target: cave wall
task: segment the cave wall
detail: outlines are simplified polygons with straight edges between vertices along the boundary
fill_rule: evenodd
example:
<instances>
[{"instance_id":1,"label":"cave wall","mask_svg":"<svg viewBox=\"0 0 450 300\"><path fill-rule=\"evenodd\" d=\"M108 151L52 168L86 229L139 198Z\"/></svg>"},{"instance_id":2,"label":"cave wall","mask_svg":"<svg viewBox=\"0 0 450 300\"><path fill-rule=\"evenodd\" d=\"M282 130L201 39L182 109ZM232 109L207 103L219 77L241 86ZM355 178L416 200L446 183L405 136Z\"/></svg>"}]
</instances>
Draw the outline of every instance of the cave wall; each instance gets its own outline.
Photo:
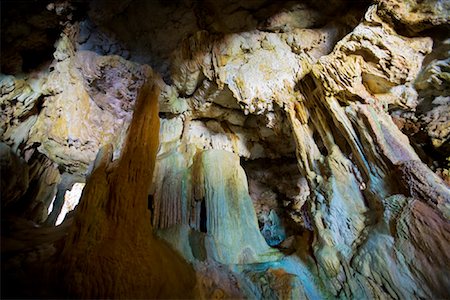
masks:
<instances>
[{"instance_id":1,"label":"cave wall","mask_svg":"<svg viewBox=\"0 0 450 300\"><path fill-rule=\"evenodd\" d=\"M59 239L60 255L52 251L46 256L56 260L70 296L79 297L161 297L165 296L279 298L446 298L450 289L447 249L450 241L449 138L449 5L447 1L253 1L126 1L36 2L36 11L23 10L31 20L21 27L10 20L21 10L8 2L2 11L2 45L1 106L2 220L22 219L52 229L54 215L46 221L46 211L57 190L61 195L76 182L87 182L78 209L65 223L67 237ZM29 51L51 52L53 57L37 56L31 65ZM23 227L11 226L9 237L20 239ZM154 279L156 269L167 270L165 283ZM142 96L148 94L146 84L155 87L152 97ZM184 278L179 285L173 281L175 272ZM5 247L12 258L21 251ZM128 275L126 269L142 270ZM113 249L106 257L104 248ZM20 45L13 38L24 39Z\"/></svg>"}]
</instances>

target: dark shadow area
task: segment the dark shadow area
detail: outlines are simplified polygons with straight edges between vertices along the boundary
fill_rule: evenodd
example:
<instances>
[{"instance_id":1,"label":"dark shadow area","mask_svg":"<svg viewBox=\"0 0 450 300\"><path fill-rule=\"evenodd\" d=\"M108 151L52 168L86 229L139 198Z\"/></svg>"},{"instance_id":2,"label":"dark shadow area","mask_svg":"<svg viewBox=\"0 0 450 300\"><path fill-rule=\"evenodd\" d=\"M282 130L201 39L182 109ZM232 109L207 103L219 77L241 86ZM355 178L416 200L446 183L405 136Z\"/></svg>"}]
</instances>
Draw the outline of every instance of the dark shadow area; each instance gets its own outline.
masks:
<instances>
[{"instance_id":1,"label":"dark shadow area","mask_svg":"<svg viewBox=\"0 0 450 300\"><path fill-rule=\"evenodd\" d=\"M207 233L207 218L206 201L204 200L201 201L200 218L200 231L204 233Z\"/></svg>"},{"instance_id":2,"label":"dark shadow area","mask_svg":"<svg viewBox=\"0 0 450 300\"><path fill-rule=\"evenodd\" d=\"M47 0L6 0L1 2L1 53L0 57L1 73L10 74L28 73L41 67L44 67L53 60L54 44L60 36L62 30L70 14L70 21L73 22L81 18L85 17L87 1L81 0L69 2L69 1L56 12L54 2Z\"/></svg>"},{"instance_id":3,"label":"dark shadow area","mask_svg":"<svg viewBox=\"0 0 450 300\"><path fill-rule=\"evenodd\" d=\"M267 159L245 160L241 159L241 165L244 169L247 176L249 187L249 192L253 202L257 216L260 229L268 244L276 248L285 253L291 253L297 250L299 241L306 236L311 236L312 228L307 203L302 203L300 199L306 199L309 194L309 189L306 182L300 173L295 158L282 158L278 159Z\"/></svg>"}]
</instances>

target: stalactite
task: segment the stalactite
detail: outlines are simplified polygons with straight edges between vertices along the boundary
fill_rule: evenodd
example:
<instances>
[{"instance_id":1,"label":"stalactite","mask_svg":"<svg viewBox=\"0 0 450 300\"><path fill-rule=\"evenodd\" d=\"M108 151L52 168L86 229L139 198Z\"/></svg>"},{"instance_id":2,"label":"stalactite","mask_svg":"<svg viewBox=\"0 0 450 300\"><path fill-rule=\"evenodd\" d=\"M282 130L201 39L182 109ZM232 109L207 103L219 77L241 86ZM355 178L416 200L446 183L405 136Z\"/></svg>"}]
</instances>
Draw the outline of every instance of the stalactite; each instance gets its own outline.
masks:
<instances>
[{"instance_id":1,"label":"stalactite","mask_svg":"<svg viewBox=\"0 0 450 300\"><path fill-rule=\"evenodd\" d=\"M442 180L421 162L411 146L407 137L400 131L380 104L380 100L366 89L355 75L371 68L361 57L348 54L356 50L351 48L352 35L348 35L348 42L340 41L342 49L336 47L333 54L321 60L312 68L312 72L299 84L300 102L307 105L287 107L297 146L297 154L300 170L306 173L310 187L314 192L311 207L317 239L313 246L320 267L319 274L327 284L327 288L336 295L366 297L380 292L371 280L384 287L384 292L392 297L410 297L411 289L417 289L416 282L427 282L427 286L434 286L433 281L416 272L404 255L410 254L420 257L422 253L419 247L408 250L399 241L405 239L396 232L390 232L392 240L387 239L379 229L384 220L383 214L389 207L389 202L399 198L404 199L405 210L409 211L421 206L420 213L433 215L432 219L443 228L432 236L448 244L446 220L449 214L450 192ZM418 50L427 51L429 45L426 39L408 40L398 40L394 32L386 29L391 40L401 44L403 48L420 61L424 58ZM410 239L410 226L418 226L409 215L403 219L399 218L390 221L390 227L400 227ZM406 69L403 76L416 72L419 68L404 61L392 51L389 57L382 58L396 64L406 64ZM357 284L341 280L339 276L346 276L354 269L369 268L364 277L355 277ZM392 264L404 272L385 273L386 264ZM379 30L369 25L371 21L366 25L360 25L355 34L365 26L368 32ZM369 9L366 18L376 15L376 9ZM328 153L320 153L320 143L325 145ZM435 250L438 256L446 257L438 246ZM382 260L366 261L377 255L383 256ZM423 295L429 295L430 291L425 287L420 290ZM397 253L391 256L381 245ZM338 143L336 132L345 138ZM362 76L362 80L382 80L373 78ZM396 285L410 286L410 289L397 288ZM311 131L316 131L320 134L315 136ZM442 261L435 264L439 269ZM344 149L350 149L350 153L345 153ZM389 74L389 68L382 71ZM336 126L332 131L330 124ZM393 83L398 79L390 78ZM386 279L380 280L380 275Z\"/></svg>"},{"instance_id":2,"label":"stalactite","mask_svg":"<svg viewBox=\"0 0 450 300\"><path fill-rule=\"evenodd\" d=\"M190 214L187 209L190 205L191 198L191 194L187 189L191 189L191 184L188 177L188 171L186 168L186 163L184 157L179 153L175 152L171 152L159 157L155 173L155 181L152 186L155 203L154 217L152 221L155 229L162 229L181 224L187 224Z\"/></svg>"},{"instance_id":3,"label":"stalactite","mask_svg":"<svg viewBox=\"0 0 450 300\"><path fill-rule=\"evenodd\" d=\"M196 158L196 174L201 176L200 181L205 183L200 187L204 191L196 190L196 199L199 195L204 195L206 210L206 229L207 233L205 244L209 257L219 262L230 264L237 264L270 261L278 259L280 256L278 252L268 246L259 230L255 212L248 191L246 175L240 164L237 156L229 152L217 150L210 150L200 153Z\"/></svg>"}]
</instances>

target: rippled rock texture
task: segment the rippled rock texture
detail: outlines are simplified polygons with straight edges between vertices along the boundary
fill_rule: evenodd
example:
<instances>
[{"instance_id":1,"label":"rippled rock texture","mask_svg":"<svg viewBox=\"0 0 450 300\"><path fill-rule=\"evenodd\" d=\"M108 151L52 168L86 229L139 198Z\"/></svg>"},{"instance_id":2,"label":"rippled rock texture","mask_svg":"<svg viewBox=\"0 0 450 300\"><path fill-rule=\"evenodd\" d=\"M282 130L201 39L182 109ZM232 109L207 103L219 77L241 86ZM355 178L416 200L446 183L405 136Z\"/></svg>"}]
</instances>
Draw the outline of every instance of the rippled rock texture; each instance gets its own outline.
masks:
<instances>
[{"instance_id":1,"label":"rippled rock texture","mask_svg":"<svg viewBox=\"0 0 450 300\"><path fill-rule=\"evenodd\" d=\"M450 188L449 1L262 1L126 1L96 1L36 2L33 9L2 2L2 29L1 122L2 222L2 273L7 274L5 296L107 298L177 298L388 299L447 298L450 292ZM53 225L60 208L47 216L48 206L62 207L64 195L77 181L86 183L79 205L58 228ZM20 25L12 20L21 14L28 20ZM37 282L29 279L42 273Z\"/></svg>"}]
</instances>

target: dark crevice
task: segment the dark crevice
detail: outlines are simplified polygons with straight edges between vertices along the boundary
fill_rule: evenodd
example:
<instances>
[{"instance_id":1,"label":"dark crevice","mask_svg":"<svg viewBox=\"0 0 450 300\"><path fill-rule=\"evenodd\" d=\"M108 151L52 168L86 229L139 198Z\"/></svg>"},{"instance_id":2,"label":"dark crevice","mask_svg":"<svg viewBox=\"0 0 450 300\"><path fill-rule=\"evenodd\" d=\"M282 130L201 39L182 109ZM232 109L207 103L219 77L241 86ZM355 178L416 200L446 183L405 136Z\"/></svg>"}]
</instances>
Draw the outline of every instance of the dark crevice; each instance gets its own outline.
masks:
<instances>
[{"instance_id":1,"label":"dark crevice","mask_svg":"<svg viewBox=\"0 0 450 300\"><path fill-rule=\"evenodd\" d=\"M52 43L44 45L39 49L27 49L20 52L22 59L22 72L28 73L34 70L42 67L45 65L49 65L53 58L53 54L55 49ZM52 30L48 35L48 40L56 40L60 33L56 30Z\"/></svg>"},{"instance_id":2,"label":"dark crevice","mask_svg":"<svg viewBox=\"0 0 450 300\"><path fill-rule=\"evenodd\" d=\"M207 233L207 213L206 206L206 202L204 199L201 201L200 218L200 231L204 233Z\"/></svg>"},{"instance_id":3,"label":"dark crevice","mask_svg":"<svg viewBox=\"0 0 450 300\"><path fill-rule=\"evenodd\" d=\"M30 117L34 115L38 116L44 106L45 98L47 96L43 95L40 95L36 100L32 109L25 113L24 115L20 116L19 120L21 123L28 119Z\"/></svg>"},{"instance_id":4,"label":"dark crevice","mask_svg":"<svg viewBox=\"0 0 450 300\"><path fill-rule=\"evenodd\" d=\"M324 157L328 156L328 151L325 145L324 144L322 139L320 135L317 131L314 131L313 136L313 138L319 150Z\"/></svg>"}]
</instances>

